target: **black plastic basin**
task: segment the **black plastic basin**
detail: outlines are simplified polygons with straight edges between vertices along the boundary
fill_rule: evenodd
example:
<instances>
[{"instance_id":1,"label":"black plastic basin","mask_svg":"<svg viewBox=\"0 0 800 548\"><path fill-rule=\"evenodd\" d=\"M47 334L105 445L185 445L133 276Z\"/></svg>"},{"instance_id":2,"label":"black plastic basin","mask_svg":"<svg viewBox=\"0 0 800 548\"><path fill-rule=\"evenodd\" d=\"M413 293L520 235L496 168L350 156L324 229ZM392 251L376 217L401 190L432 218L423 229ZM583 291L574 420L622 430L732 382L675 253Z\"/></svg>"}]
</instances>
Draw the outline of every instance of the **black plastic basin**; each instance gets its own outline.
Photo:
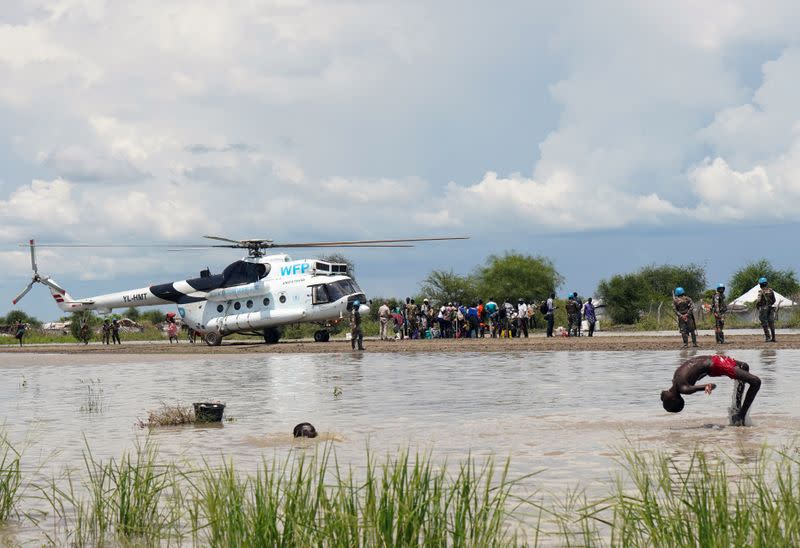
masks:
<instances>
[{"instance_id":1,"label":"black plastic basin","mask_svg":"<svg viewBox=\"0 0 800 548\"><path fill-rule=\"evenodd\" d=\"M200 402L193 404L195 413L196 422L221 422L226 404L220 403Z\"/></svg>"}]
</instances>

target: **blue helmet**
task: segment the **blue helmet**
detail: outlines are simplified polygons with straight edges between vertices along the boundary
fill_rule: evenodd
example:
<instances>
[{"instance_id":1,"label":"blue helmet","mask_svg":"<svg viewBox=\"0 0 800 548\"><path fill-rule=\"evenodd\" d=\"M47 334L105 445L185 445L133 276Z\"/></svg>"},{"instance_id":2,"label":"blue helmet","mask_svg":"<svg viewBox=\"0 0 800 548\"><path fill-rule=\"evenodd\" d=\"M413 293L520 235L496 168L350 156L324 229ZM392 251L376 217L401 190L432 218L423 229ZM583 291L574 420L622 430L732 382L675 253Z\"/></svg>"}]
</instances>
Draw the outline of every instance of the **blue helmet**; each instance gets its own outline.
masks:
<instances>
[{"instance_id":1,"label":"blue helmet","mask_svg":"<svg viewBox=\"0 0 800 548\"><path fill-rule=\"evenodd\" d=\"M356 307L360 306L361 302L357 299L353 301L353 306Z\"/></svg>"},{"instance_id":2,"label":"blue helmet","mask_svg":"<svg viewBox=\"0 0 800 548\"><path fill-rule=\"evenodd\" d=\"M717 286L718 291L720 289L725 289L725 285L722 283L718 283Z\"/></svg>"},{"instance_id":3,"label":"blue helmet","mask_svg":"<svg viewBox=\"0 0 800 548\"><path fill-rule=\"evenodd\" d=\"M760 278L759 278L758 282L760 285L767 284L768 282L766 277L762 277Z\"/></svg>"},{"instance_id":4,"label":"blue helmet","mask_svg":"<svg viewBox=\"0 0 800 548\"><path fill-rule=\"evenodd\" d=\"M680 296L684 295L685 292L683 288L681 287L677 287L674 292L675 296Z\"/></svg>"}]
</instances>

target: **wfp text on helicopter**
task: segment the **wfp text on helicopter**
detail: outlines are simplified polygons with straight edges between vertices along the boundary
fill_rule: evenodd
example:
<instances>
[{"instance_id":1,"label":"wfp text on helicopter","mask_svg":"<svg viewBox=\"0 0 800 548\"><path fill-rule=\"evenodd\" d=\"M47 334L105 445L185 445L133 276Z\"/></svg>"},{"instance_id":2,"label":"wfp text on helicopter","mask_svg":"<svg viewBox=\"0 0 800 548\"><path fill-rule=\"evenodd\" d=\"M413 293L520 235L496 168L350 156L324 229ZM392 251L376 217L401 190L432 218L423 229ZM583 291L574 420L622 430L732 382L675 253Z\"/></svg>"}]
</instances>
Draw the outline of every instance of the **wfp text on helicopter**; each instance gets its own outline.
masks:
<instances>
[{"instance_id":1,"label":"wfp text on helicopter","mask_svg":"<svg viewBox=\"0 0 800 548\"><path fill-rule=\"evenodd\" d=\"M280 326L311 321L321 326L314 337L317 342L326 342L329 338L328 328L349 314L355 301L366 303L366 297L348 271L348 265L313 259L292 260L287 254L264 255L265 250L276 248L302 248L411 247L413 242L468 239L464 237L433 237L405 239L291 243L277 244L270 240L236 240L214 236L204 236L225 244L167 246L186 249L223 248L247 249L248 255L226 267L221 274L212 275L208 269L201 271L199 277L80 299L76 299L50 277L39 274L35 252L37 245L34 240L22 245L30 248L33 277L27 287L12 301L15 305L37 283L46 284L60 309L67 312L91 310L108 314L115 308L176 304L184 323L202 335L208 345L220 345L224 336L234 333L248 333L263 336L266 343L275 343L280 339ZM90 244L39 244L39 247L128 247ZM363 315L369 312L369 307L362 303L359 309Z\"/></svg>"}]
</instances>

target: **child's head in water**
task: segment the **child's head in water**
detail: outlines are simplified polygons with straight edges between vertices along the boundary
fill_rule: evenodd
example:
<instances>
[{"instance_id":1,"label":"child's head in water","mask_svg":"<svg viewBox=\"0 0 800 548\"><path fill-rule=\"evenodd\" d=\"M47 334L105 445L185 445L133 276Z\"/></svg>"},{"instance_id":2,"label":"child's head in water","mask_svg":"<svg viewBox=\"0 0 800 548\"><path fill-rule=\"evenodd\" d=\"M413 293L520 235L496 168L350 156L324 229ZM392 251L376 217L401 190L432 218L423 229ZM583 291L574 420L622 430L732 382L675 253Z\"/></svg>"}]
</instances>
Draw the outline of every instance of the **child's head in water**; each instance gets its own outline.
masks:
<instances>
[{"instance_id":1,"label":"child's head in water","mask_svg":"<svg viewBox=\"0 0 800 548\"><path fill-rule=\"evenodd\" d=\"M317 432L314 426L308 422L304 422L299 424L294 427L293 432L293 436L296 438L303 437L310 438L314 438L317 436Z\"/></svg>"},{"instance_id":2,"label":"child's head in water","mask_svg":"<svg viewBox=\"0 0 800 548\"><path fill-rule=\"evenodd\" d=\"M673 413L678 413L684 408L685 402L680 394L669 390L665 390L661 392L661 400L666 411Z\"/></svg>"}]
</instances>

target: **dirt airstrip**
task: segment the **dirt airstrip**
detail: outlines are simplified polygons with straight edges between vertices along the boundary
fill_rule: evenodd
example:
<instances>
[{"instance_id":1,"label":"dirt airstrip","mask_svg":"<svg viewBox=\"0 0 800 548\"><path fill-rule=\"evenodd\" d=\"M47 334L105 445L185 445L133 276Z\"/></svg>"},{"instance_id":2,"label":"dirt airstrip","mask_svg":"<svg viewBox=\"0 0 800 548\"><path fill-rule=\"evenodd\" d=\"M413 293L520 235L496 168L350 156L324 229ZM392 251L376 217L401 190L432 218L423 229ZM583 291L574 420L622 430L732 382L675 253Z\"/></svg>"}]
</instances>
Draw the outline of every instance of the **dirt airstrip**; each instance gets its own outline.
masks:
<instances>
[{"instance_id":1,"label":"dirt airstrip","mask_svg":"<svg viewBox=\"0 0 800 548\"><path fill-rule=\"evenodd\" d=\"M364 340L366 352L406 353L411 352L502 352L553 351L642 351L681 350L682 343L678 334L671 336L614 334L604 336L572 338L558 337L548 339L540 335L525 339L458 339L383 341L372 339ZM317 343L310 341L287 341L268 345L253 338L253 342L238 340L224 341L220 347L210 347L203 343L189 344L185 341L171 345L161 341L145 342L131 342L116 346L106 346L98 343L84 344L58 344L14 346L0 346L0 353L95 354L199 354L300 353L338 353L351 352L349 341L338 339L325 343ZM713 335L698 337L699 349L688 348L704 353L742 349L800 349L800 334L778 334L776 343L766 343L761 335L738 335L729 331L724 345L715 344Z\"/></svg>"}]
</instances>

